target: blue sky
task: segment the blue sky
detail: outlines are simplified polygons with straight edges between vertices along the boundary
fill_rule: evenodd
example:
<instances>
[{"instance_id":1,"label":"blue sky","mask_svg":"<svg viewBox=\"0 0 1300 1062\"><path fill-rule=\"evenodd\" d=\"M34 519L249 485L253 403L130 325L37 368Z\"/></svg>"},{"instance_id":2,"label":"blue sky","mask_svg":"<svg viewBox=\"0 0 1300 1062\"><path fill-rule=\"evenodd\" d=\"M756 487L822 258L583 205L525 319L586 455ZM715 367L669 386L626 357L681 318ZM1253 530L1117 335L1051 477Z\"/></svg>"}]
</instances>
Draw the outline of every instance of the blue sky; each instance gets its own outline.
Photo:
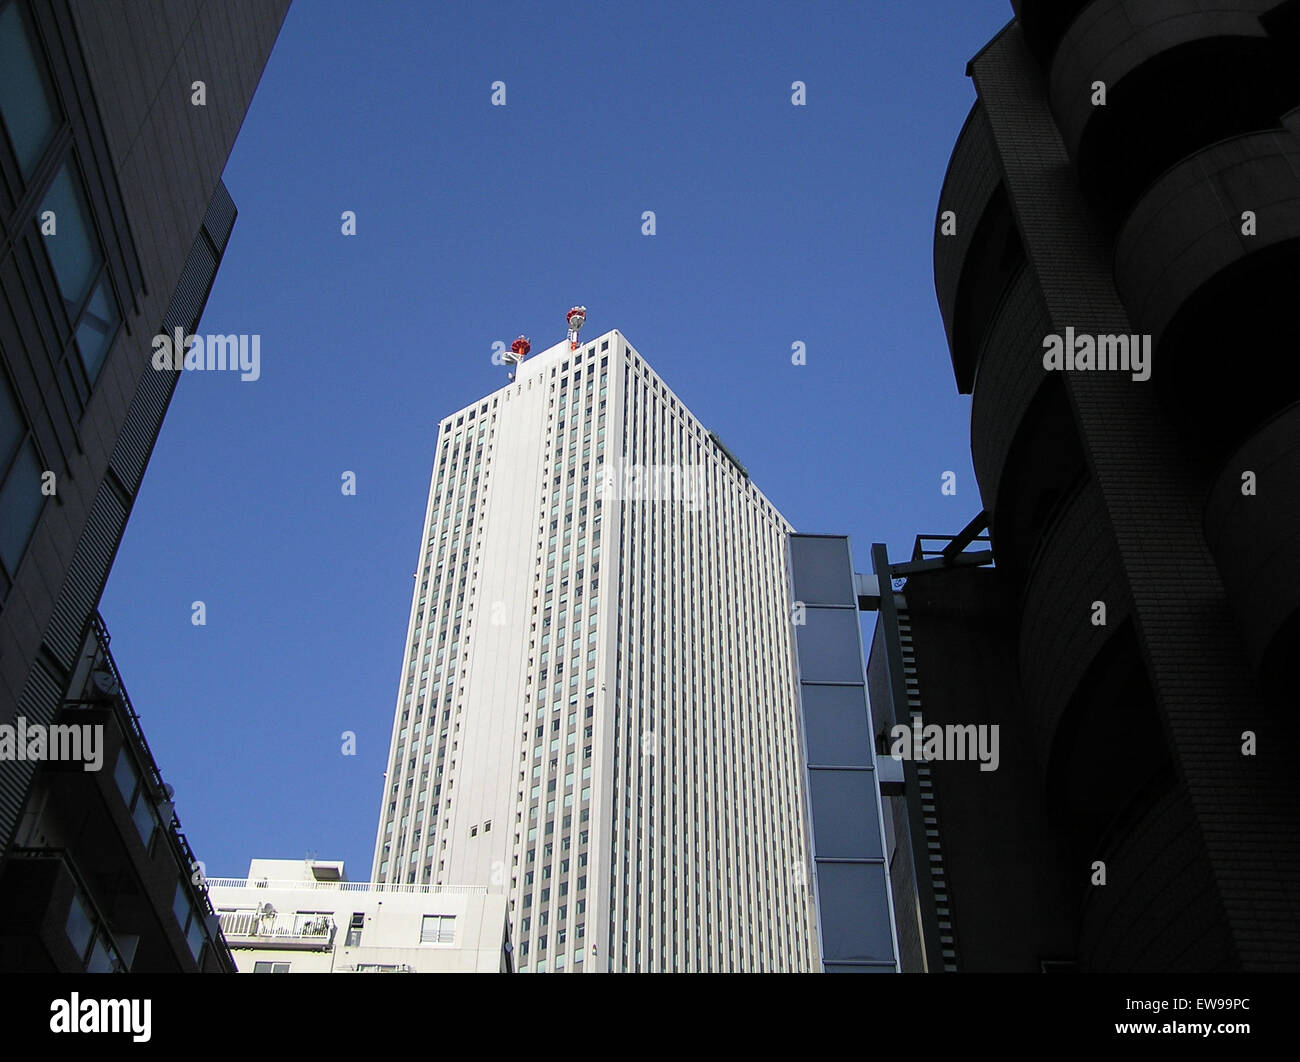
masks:
<instances>
[{"instance_id":1,"label":"blue sky","mask_svg":"<svg viewBox=\"0 0 1300 1062\"><path fill-rule=\"evenodd\" d=\"M704 422L718 432L796 529L852 534L859 571L874 540L906 556L917 533L955 533L981 508L969 461L969 400L957 395L933 288L932 241L940 186L956 136L974 98L964 64L1013 15L1008 0L873 0L797 3L606 3L561 5L295 0L224 175L240 214L199 331L261 334L261 379L187 372L174 398L101 604L120 668L164 776L175 786L181 823L210 876L243 876L250 858L345 858L353 880L369 871L438 419L505 384L505 369L491 364L492 342L527 333L538 351L564 338L564 310L585 303L589 337L617 327ZM357 733L357 756L340 755L342 731ZM940 494L943 471L958 473L956 497ZM356 211L357 236L341 235L342 211ZM506 82L506 107L491 106L492 82ZM191 625L191 602L205 602L207 626ZM342 472L356 472L357 496L340 493ZM807 106L791 105L793 81L806 82ZM656 212L657 235L640 234L645 210ZM807 365L790 364L795 341L806 344Z\"/></svg>"}]
</instances>

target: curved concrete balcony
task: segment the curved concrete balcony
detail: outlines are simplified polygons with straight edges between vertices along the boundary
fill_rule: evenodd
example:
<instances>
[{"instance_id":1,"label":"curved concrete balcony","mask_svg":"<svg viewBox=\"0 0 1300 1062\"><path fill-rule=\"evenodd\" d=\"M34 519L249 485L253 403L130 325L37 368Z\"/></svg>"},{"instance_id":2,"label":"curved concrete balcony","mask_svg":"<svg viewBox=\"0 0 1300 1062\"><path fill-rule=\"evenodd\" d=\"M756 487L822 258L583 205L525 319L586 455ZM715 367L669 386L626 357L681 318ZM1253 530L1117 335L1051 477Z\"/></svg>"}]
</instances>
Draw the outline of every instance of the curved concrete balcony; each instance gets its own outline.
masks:
<instances>
[{"instance_id":1,"label":"curved concrete balcony","mask_svg":"<svg viewBox=\"0 0 1300 1062\"><path fill-rule=\"evenodd\" d=\"M1050 103L1066 147L1077 165L1082 189L1094 203L1117 218L1123 215L1146 186L1164 171L1199 148L1229 136L1277 126L1280 114L1294 104L1294 59L1270 42L1258 14L1276 5L1276 0L1204 0L1196 5L1155 3L1150 0L1093 0L1069 25L1056 50L1049 76ZM1106 105L1094 104L1094 84L1106 85Z\"/></svg>"},{"instance_id":2,"label":"curved concrete balcony","mask_svg":"<svg viewBox=\"0 0 1300 1062\"><path fill-rule=\"evenodd\" d=\"M1035 369L1041 369L1041 344L1037 351L1025 351L1021 363L1007 367L1008 372L1019 369L1024 375L999 387L997 379L980 381L975 394L982 404L978 426L973 420L972 451L976 469L984 469L979 487L990 519L990 534L1000 570L1011 586L1021 586L1042 537L1062 501L1087 473L1086 460L1062 373L1044 371L1036 380ZM993 423L1001 411L1014 423L1014 435ZM989 408L984 408L983 388L989 388Z\"/></svg>"},{"instance_id":3,"label":"curved concrete balcony","mask_svg":"<svg viewBox=\"0 0 1300 1062\"><path fill-rule=\"evenodd\" d=\"M970 112L955 145L943 183L935 226L934 269L936 294L947 334L958 391L969 394L977 368L979 342L1004 284L1015 267L1000 267L1010 239L1013 258L1020 241L1002 187L1002 174L982 105L977 102ZM944 235L943 217L950 211L955 218L956 234Z\"/></svg>"},{"instance_id":4,"label":"curved concrete balcony","mask_svg":"<svg viewBox=\"0 0 1300 1062\"><path fill-rule=\"evenodd\" d=\"M1091 0L1012 0L1012 5L1030 49L1044 66L1048 64L1067 28Z\"/></svg>"},{"instance_id":5,"label":"curved concrete balcony","mask_svg":"<svg viewBox=\"0 0 1300 1062\"><path fill-rule=\"evenodd\" d=\"M971 446L973 463L985 507L994 522L1004 469L1030 406L1049 375L1042 365L1043 337L1053 330L1035 272L1025 263L1006 289L978 351L978 376L973 393L971 415Z\"/></svg>"},{"instance_id":6,"label":"curved concrete balcony","mask_svg":"<svg viewBox=\"0 0 1300 1062\"><path fill-rule=\"evenodd\" d=\"M1130 599L1115 545L1107 529L1109 525L1100 491L1091 479L1084 479L1061 504L1030 565L1022 599L1019 656L1022 688L1034 722L1037 757L1045 776L1060 757L1057 748L1068 707L1075 702L1089 669L1130 615ZM1092 619L1096 600L1106 603L1106 626L1095 626Z\"/></svg>"},{"instance_id":7,"label":"curved concrete balcony","mask_svg":"<svg viewBox=\"0 0 1300 1062\"><path fill-rule=\"evenodd\" d=\"M1117 286L1133 323L1159 346L1167 326L1199 289L1220 274L1264 250L1300 239L1300 141L1288 132L1279 130L1242 135L1214 144L1170 169L1149 188L1125 221L1116 242L1115 267ZM1243 213L1254 212L1256 236L1243 235Z\"/></svg>"},{"instance_id":8,"label":"curved concrete balcony","mask_svg":"<svg viewBox=\"0 0 1300 1062\"><path fill-rule=\"evenodd\" d=\"M1168 171L1148 189L1126 220L1116 241L1115 282L1136 330L1153 336L1153 379L1187 438L1219 452L1300 396L1293 370L1295 277L1300 275L1300 139L1284 130L1243 135L1209 146ZM1245 234L1247 211L1253 219L1254 235Z\"/></svg>"},{"instance_id":9,"label":"curved concrete balcony","mask_svg":"<svg viewBox=\"0 0 1300 1062\"><path fill-rule=\"evenodd\" d=\"M1105 886L1089 888L1082 905L1079 936L1079 963L1082 971L1205 972L1234 969L1235 955L1189 801L1181 785L1155 785L1138 795L1090 857L1105 863L1107 879Z\"/></svg>"},{"instance_id":10,"label":"curved concrete balcony","mask_svg":"<svg viewBox=\"0 0 1300 1062\"><path fill-rule=\"evenodd\" d=\"M1300 401L1267 423L1229 458L1210 492L1205 519L1206 538L1228 592L1249 657L1269 682L1279 681L1300 650ZM1245 473L1253 473L1255 494L1243 494Z\"/></svg>"}]
</instances>

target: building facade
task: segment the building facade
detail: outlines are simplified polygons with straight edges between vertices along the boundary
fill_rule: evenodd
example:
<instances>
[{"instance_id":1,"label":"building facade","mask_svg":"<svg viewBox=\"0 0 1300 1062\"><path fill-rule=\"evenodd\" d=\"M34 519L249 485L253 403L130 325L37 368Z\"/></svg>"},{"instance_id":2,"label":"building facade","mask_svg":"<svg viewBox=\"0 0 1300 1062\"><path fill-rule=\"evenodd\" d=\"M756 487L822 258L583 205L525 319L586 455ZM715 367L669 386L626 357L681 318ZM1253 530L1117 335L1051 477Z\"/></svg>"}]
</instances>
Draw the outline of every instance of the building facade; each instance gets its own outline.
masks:
<instances>
[{"instance_id":1,"label":"building facade","mask_svg":"<svg viewBox=\"0 0 1300 1062\"><path fill-rule=\"evenodd\" d=\"M888 792L895 773L888 758L879 764L875 751L873 715L868 699L859 614L859 593L849 541L843 536L790 534L789 575L793 600L803 758L811 828L812 869L811 888L815 904L817 942L823 973L891 973L899 970L890 861L894 832L881 791Z\"/></svg>"},{"instance_id":2,"label":"building facade","mask_svg":"<svg viewBox=\"0 0 1300 1062\"><path fill-rule=\"evenodd\" d=\"M164 782L110 650L108 631L95 615L74 666L70 686L53 719L50 733L77 731L76 759L38 762L20 820L0 874L0 970L31 972L233 972L235 966L207 894L200 866L179 824L171 787Z\"/></svg>"},{"instance_id":3,"label":"building facade","mask_svg":"<svg viewBox=\"0 0 1300 1062\"><path fill-rule=\"evenodd\" d=\"M507 896L517 969L524 971L808 970L816 965L785 554L788 525L722 443L697 420L618 332L612 331L573 350L563 342L518 365L514 382L442 421L425 522L374 859L375 882L481 885Z\"/></svg>"},{"instance_id":4,"label":"building facade","mask_svg":"<svg viewBox=\"0 0 1300 1062\"><path fill-rule=\"evenodd\" d=\"M3 0L0 4L0 415L0 726L48 726L83 695L75 673L101 628L94 612L180 371L152 367L154 336L194 332L235 220L235 208L220 176L287 8L289 0L237 0L233 3L157 0L115 6L86 0ZM30 871L30 854L13 855L24 809L59 779L38 780L38 761L0 756L0 881ZM122 822L119 874L89 874L66 847L57 891L65 905L80 881L98 912L112 912L120 898L106 882L150 892L131 828ZM155 814L170 814L170 799L141 783ZM132 768L150 774L137 741ZM57 962L59 968L80 969L84 959ZM142 959L153 953L143 940L135 953Z\"/></svg>"},{"instance_id":5,"label":"building facade","mask_svg":"<svg viewBox=\"0 0 1300 1062\"><path fill-rule=\"evenodd\" d=\"M969 63L978 99L958 140L941 192L935 242L935 282L959 390L972 395L972 456L989 528L1038 785L1036 816L1046 816L1069 883L1067 957L1084 970L1275 970L1300 965L1300 804L1295 766L1295 681L1288 668L1300 628L1300 515L1300 385L1287 353L1295 344L1291 292L1300 268L1300 7L1294 0L1018 0L1015 19Z\"/></svg>"},{"instance_id":6,"label":"building facade","mask_svg":"<svg viewBox=\"0 0 1300 1062\"><path fill-rule=\"evenodd\" d=\"M1065 972L1078 970L1078 870L1066 840L1042 796L1042 776L1031 737L1035 730L1019 682L1014 634L1018 627L1015 599L992 562L982 514L959 536L919 536L910 559L891 562L883 543L871 546L872 572L856 574L859 608L877 614L867 673L880 764L897 764L892 781L882 784L886 840L901 966L902 972ZM925 737L941 733L945 739L926 748Z\"/></svg>"},{"instance_id":7,"label":"building facade","mask_svg":"<svg viewBox=\"0 0 1300 1062\"><path fill-rule=\"evenodd\" d=\"M506 933L506 899L502 893L490 894L486 887L392 884L347 881L343 862L253 859L246 879L209 879L206 885L240 973L511 973L511 949Z\"/></svg>"}]
</instances>

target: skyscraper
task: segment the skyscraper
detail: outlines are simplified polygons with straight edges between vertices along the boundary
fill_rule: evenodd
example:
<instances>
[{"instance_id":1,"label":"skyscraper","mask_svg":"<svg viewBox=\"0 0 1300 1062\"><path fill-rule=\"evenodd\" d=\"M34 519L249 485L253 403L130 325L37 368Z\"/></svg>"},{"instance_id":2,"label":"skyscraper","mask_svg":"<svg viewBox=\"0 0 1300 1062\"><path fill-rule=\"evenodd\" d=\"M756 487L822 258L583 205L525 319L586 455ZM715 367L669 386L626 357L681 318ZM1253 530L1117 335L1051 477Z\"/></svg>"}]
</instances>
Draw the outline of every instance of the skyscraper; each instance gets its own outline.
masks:
<instances>
[{"instance_id":1,"label":"skyscraper","mask_svg":"<svg viewBox=\"0 0 1300 1062\"><path fill-rule=\"evenodd\" d=\"M816 963L785 556L788 525L722 443L698 421L616 330L575 348L565 341L519 364L512 384L447 417L441 424L413 598L372 876L378 882L480 884L506 893L518 970L807 970Z\"/></svg>"}]
</instances>

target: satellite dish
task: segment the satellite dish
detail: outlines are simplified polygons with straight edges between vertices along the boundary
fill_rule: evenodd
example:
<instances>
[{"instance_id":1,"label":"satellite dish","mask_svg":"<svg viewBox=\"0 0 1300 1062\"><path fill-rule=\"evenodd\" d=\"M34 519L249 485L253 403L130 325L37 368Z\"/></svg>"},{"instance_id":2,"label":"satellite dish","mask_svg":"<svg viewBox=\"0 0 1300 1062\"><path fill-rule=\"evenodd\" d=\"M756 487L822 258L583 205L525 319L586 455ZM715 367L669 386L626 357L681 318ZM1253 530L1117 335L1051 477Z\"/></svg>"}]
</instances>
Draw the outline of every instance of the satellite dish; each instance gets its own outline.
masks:
<instances>
[{"instance_id":1,"label":"satellite dish","mask_svg":"<svg viewBox=\"0 0 1300 1062\"><path fill-rule=\"evenodd\" d=\"M259 907L259 913L263 915L272 915L276 913L276 910L273 904L266 902Z\"/></svg>"},{"instance_id":2,"label":"satellite dish","mask_svg":"<svg viewBox=\"0 0 1300 1062\"><path fill-rule=\"evenodd\" d=\"M103 669L97 669L91 673L91 683L96 692L101 696L110 697L117 695L119 687L116 679L110 671Z\"/></svg>"}]
</instances>

